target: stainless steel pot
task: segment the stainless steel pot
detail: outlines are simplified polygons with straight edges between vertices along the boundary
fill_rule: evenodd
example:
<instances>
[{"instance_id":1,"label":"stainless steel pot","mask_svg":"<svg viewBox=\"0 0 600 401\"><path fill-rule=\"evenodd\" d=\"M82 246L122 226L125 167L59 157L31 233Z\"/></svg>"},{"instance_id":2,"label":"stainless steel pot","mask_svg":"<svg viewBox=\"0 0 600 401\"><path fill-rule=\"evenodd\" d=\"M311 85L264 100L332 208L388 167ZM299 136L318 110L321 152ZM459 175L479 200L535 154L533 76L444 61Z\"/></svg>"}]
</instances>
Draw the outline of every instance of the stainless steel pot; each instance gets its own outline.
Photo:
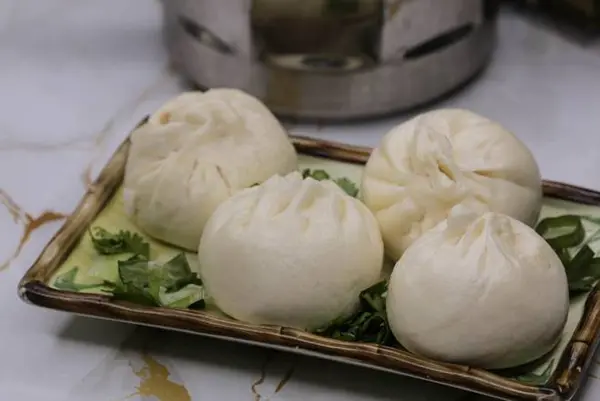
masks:
<instances>
[{"instance_id":1,"label":"stainless steel pot","mask_svg":"<svg viewBox=\"0 0 600 401\"><path fill-rule=\"evenodd\" d=\"M260 98L277 114L299 118L334 119L362 118L406 109L432 100L458 87L481 70L491 55L495 41L495 22L499 0L163 0L167 43L174 63L201 88L233 87L242 89Z\"/></svg>"}]
</instances>

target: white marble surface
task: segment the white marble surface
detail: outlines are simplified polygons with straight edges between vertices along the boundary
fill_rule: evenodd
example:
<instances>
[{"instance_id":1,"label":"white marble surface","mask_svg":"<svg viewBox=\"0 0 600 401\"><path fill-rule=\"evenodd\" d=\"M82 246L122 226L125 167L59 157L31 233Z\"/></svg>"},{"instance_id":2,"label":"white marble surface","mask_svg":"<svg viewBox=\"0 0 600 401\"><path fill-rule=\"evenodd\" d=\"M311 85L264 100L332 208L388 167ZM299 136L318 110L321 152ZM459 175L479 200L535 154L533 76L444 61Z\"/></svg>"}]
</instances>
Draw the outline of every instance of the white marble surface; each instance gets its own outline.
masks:
<instances>
[{"instance_id":1,"label":"white marble surface","mask_svg":"<svg viewBox=\"0 0 600 401\"><path fill-rule=\"evenodd\" d=\"M75 205L114 149L139 119L183 88L175 73L171 71L160 38L160 7L150 0L0 0L0 266L0 400L64 401L128 399L170 401L205 400L373 400L429 401L463 399L464 393L395 376L201 338L82 318L26 305L16 295L17 282ZM511 13L504 13L500 26L500 45L493 64L479 81L444 103L471 108L503 122L520 136L534 151L544 176L600 190L600 45L580 46ZM373 146L381 135L405 116L359 125L328 127L294 127L293 132ZM583 400L590 401L600 399L600 365L595 364ZM55 219L34 230L19 250L23 237L41 218ZM275 391L282 381L288 381L283 389Z\"/></svg>"}]
</instances>

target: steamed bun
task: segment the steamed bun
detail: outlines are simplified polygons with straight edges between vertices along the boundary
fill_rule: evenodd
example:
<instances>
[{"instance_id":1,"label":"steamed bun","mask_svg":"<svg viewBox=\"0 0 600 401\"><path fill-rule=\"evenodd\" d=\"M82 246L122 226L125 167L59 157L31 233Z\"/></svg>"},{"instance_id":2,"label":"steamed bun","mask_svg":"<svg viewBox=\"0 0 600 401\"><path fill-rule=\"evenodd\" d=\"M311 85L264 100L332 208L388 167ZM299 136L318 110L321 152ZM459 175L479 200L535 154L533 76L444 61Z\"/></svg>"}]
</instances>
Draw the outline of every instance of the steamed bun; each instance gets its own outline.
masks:
<instances>
[{"instance_id":1,"label":"steamed bun","mask_svg":"<svg viewBox=\"0 0 600 401\"><path fill-rule=\"evenodd\" d=\"M565 271L561 262L551 247L530 227L508 216L491 212L478 215L458 206L448 219L426 233L410 246L395 266L390 279L387 300L387 311L390 327L397 340L407 349L415 353L439 360L490 369L506 368L530 362L549 352L558 343L567 318L569 303L568 285Z\"/></svg>"},{"instance_id":2,"label":"steamed bun","mask_svg":"<svg viewBox=\"0 0 600 401\"><path fill-rule=\"evenodd\" d=\"M219 204L238 191L264 181L275 174L286 174L297 169L297 155L284 130L278 121L260 101L238 90L228 89L214 89L206 92L187 92L171 100L151 116L147 123L135 130L131 136L131 146L125 172L124 189L124 199L126 212L139 227L153 237L189 250L196 250L206 221Z\"/></svg>"},{"instance_id":3,"label":"steamed bun","mask_svg":"<svg viewBox=\"0 0 600 401\"><path fill-rule=\"evenodd\" d=\"M374 213L379 223L388 255L395 260L423 233L447 217L453 207L460 204L480 213L490 211L504 213L532 226L537 220L542 205L542 189L539 169L531 153L519 139L496 123L469 111L456 109L444 109L423 114L396 127L386 134L378 148L371 154L365 169L361 186L362 199Z\"/></svg>"},{"instance_id":4,"label":"steamed bun","mask_svg":"<svg viewBox=\"0 0 600 401\"><path fill-rule=\"evenodd\" d=\"M274 176L263 184L240 192L221 204L210 218L205 228L198 251L201 274L207 292L219 309L234 318L248 323L277 325L308 329L320 328L338 317L351 313L357 305L359 293L379 280L383 261L383 243L374 217L360 201L347 195L333 182L302 178L299 173L295 172L284 177Z\"/></svg>"}]
</instances>

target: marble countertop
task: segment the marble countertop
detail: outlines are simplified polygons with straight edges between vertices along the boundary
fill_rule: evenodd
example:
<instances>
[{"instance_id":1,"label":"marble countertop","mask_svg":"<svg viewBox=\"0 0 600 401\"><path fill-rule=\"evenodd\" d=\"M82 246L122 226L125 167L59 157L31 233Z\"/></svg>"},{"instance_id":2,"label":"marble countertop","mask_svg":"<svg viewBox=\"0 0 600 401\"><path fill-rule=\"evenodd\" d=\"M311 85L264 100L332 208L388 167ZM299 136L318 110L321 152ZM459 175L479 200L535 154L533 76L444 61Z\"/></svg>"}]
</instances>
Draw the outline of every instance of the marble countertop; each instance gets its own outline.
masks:
<instances>
[{"instance_id":1,"label":"marble countertop","mask_svg":"<svg viewBox=\"0 0 600 401\"><path fill-rule=\"evenodd\" d=\"M81 198L90 183L131 128L148 113L185 87L170 66L161 39L161 11L158 3L146 0L45 0L0 0L0 189L0 399L29 401L132 400L186 401L193 400L311 400L434 401L465 399L463 392L395 376L225 342L104 321L93 320L26 305L15 295L18 281ZM527 143L539 162L544 177L600 190L600 44L584 45L510 11L504 11L500 23L500 44L491 66L480 79L444 103L472 109L502 122ZM369 123L334 126L293 126L294 133L372 146L389 128L407 117L401 116ZM600 363L594 363L583 399L589 401L600 399Z\"/></svg>"}]
</instances>

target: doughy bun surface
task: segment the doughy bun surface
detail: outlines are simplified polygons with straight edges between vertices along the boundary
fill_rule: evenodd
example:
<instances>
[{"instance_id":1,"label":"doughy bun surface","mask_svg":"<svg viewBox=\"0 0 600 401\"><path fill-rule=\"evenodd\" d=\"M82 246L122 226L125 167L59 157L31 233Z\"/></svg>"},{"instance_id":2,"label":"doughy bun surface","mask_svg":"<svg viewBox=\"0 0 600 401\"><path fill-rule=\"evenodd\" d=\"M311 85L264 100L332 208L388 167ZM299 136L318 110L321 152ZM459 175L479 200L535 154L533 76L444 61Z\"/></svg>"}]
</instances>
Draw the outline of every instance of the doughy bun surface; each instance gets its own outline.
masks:
<instances>
[{"instance_id":1,"label":"doughy bun surface","mask_svg":"<svg viewBox=\"0 0 600 401\"><path fill-rule=\"evenodd\" d=\"M361 186L362 201L372 210L379 222L388 255L395 260L421 235L447 217L454 206L463 205L479 213L493 211L506 214L532 226L537 221L542 203L542 189L539 169L530 151L511 133L496 123L469 111L457 109L444 109L423 114L392 129L373 152L366 166Z\"/></svg>"},{"instance_id":2,"label":"doughy bun surface","mask_svg":"<svg viewBox=\"0 0 600 401\"><path fill-rule=\"evenodd\" d=\"M388 320L393 333L400 343L410 351L439 360L491 369L505 368L519 365L535 360L550 351L560 339L568 315L569 299L567 279L562 263L548 244L533 229L510 217L492 212L477 215L459 207L453 211L451 217L426 233L410 246L395 266L389 284L387 303Z\"/></svg>"},{"instance_id":3,"label":"doughy bun surface","mask_svg":"<svg viewBox=\"0 0 600 401\"><path fill-rule=\"evenodd\" d=\"M173 99L151 116L148 122L132 133L130 151L125 172L124 197L126 211L135 223L151 236L189 250L196 250L206 221L219 204L238 191L265 180L275 174L286 174L297 169L297 157L294 149L281 125L263 104L256 99L240 91L231 89L214 89L207 92L193 92L185 93Z\"/></svg>"},{"instance_id":4,"label":"doughy bun surface","mask_svg":"<svg viewBox=\"0 0 600 401\"><path fill-rule=\"evenodd\" d=\"M220 309L236 319L251 323L280 325L308 329L314 329L328 324L338 317L351 313L357 304L359 292L377 282L381 274L383 259L383 245L376 221L370 212L360 201L347 195L332 182L303 179L298 172L283 177L275 176L259 186L244 190L223 203L211 217L204 232L198 252L202 278L208 293Z\"/></svg>"}]
</instances>

